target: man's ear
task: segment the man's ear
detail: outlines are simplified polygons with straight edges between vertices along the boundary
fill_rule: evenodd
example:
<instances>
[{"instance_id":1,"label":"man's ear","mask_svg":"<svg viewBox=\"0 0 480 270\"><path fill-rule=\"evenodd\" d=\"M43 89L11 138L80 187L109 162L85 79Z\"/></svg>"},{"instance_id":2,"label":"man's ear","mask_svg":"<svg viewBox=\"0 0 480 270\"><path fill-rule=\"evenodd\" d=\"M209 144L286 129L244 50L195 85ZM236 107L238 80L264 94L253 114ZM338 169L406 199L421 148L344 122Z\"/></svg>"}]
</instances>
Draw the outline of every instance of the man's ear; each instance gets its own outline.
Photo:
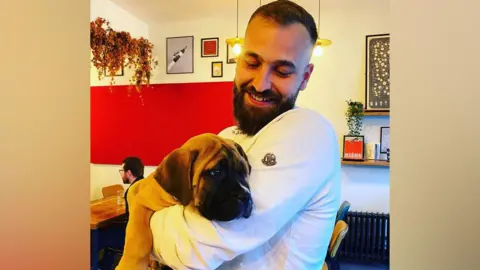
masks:
<instances>
[{"instance_id":1,"label":"man's ear","mask_svg":"<svg viewBox=\"0 0 480 270\"><path fill-rule=\"evenodd\" d=\"M306 88L309 80L313 71L314 67L315 66L311 63L309 63L307 67L306 67L304 71L302 81L299 90L302 91Z\"/></svg>"},{"instance_id":2,"label":"man's ear","mask_svg":"<svg viewBox=\"0 0 480 270\"><path fill-rule=\"evenodd\" d=\"M194 168L193 166L198 155L198 151L190 151L182 149L176 149L167 156L157 168L154 174L154 177L159 184L169 193L180 201L184 205L188 205L193 198L193 192L192 185Z\"/></svg>"}]
</instances>

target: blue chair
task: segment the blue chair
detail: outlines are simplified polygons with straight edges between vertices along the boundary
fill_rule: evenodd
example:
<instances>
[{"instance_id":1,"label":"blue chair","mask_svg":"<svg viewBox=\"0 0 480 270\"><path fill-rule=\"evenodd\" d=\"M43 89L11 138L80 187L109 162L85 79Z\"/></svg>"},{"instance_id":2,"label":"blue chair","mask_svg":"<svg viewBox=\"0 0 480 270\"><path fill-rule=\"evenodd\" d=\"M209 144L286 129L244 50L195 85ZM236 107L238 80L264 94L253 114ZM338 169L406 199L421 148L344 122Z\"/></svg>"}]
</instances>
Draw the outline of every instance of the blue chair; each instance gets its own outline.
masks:
<instances>
[{"instance_id":1,"label":"blue chair","mask_svg":"<svg viewBox=\"0 0 480 270\"><path fill-rule=\"evenodd\" d=\"M341 205L338 211L337 210L336 222L335 220L336 224L339 220L342 220L346 222L346 220L345 220L350 207L350 203L348 201L344 201Z\"/></svg>"}]
</instances>

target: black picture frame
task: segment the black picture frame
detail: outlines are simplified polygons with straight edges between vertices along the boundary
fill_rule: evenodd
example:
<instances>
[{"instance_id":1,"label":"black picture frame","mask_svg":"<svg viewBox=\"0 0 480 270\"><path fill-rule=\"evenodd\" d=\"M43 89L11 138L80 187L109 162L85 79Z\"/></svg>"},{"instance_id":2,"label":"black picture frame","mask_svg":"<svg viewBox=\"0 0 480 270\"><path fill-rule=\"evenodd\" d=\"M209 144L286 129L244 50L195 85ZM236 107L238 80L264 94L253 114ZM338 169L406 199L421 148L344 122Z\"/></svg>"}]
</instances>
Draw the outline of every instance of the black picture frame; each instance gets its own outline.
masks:
<instances>
[{"instance_id":1,"label":"black picture frame","mask_svg":"<svg viewBox=\"0 0 480 270\"><path fill-rule=\"evenodd\" d=\"M213 61L211 64L211 77L214 78L219 78L223 77L223 61ZM215 70L215 66L218 65L220 66L220 74L216 74Z\"/></svg>"},{"instance_id":2,"label":"black picture frame","mask_svg":"<svg viewBox=\"0 0 480 270\"><path fill-rule=\"evenodd\" d=\"M363 135L344 135L343 138L343 142L342 159L346 161L358 161L360 162L365 160L365 136ZM345 149L345 147L347 139L357 139L361 140L362 144L362 146L361 157L355 158L350 156L346 156Z\"/></svg>"},{"instance_id":3,"label":"black picture frame","mask_svg":"<svg viewBox=\"0 0 480 270\"><path fill-rule=\"evenodd\" d=\"M213 57L218 57L219 55L219 38L217 37L213 37L211 38L201 38L200 42L201 50L201 56L202 58ZM213 39L216 43L216 53L214 54L206 55L204 51L204 41L213 41Z\"/></svg>"},{"instance_id":4,"label":"black picture frame","mask_svg":"<svg viewBox=\"0 0 480 270\"><path fill-rule=\"evenodd\" d=\"M236 64L238 61L238 57L231 57L232 54L233 56L233 46L229 45L231 44L226 44L226 63L229 64Z\"/></svg>"},{"instance_id":5,"label":"black picture frame","mask_svg":"<svg viewBox=\"0 0 480 270\"><path fill-rule=\"evenodd\" d=\"M365 96L364 109L365 111L386 112L390 111L390 50L390 33L380 34L366 35L365 42Z\"/></svg>"},{"instance_id":6,"label":"black picture frame","mask_svg":"<svg viewBox=\"0 0 480 270\"><path fill-rule=\"evenodd\" d=\"M388 126L384 126L386 127L380 127L380 153L385 154L387 153L387 149L391 148L390 147L390 127Z\"/></svg>"},{"instance_id":7,"label":"black picture frame","mask_svg":"<svg viewBox=\"0 0 480 270\"><path fill-rule=\"evenodd\" d=\"M121 69L118 71L117 72L114 76L115 77L124 76L124 66L121 66ZM107 69L104 69L104 76L107 77L113 77L109 74L107 74Z\"/></svg>"},{"instance_id":8,"label":"black picture frame","mask_svg":"<svg viewBox=\"0 0 480 270\"><path fill-rule=\"evenodd\" d=\"M188 36L166 37L166 74L189 74L194 73L194 57L195 59L194 50L194 36ZM185 48L185 52L181 54L179 58L175 57Z\"/></svg>"}]
</instances>

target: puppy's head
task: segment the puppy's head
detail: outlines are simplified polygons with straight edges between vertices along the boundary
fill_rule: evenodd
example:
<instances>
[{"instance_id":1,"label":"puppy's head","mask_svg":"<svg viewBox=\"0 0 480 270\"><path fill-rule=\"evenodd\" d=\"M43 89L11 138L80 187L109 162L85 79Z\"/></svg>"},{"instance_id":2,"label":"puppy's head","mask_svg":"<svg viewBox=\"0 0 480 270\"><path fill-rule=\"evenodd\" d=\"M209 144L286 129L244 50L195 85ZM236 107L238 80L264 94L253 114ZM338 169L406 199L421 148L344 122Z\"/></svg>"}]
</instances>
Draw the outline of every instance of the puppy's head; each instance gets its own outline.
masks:
<instances>
[{"instance_id":1,"label":"puppy's head","mask_svg":"<svg viewBox=\"0 0 480 270\"><path fill-rule=\"evenodd\" d=\"M229 221L242 217L247 218L252 214L252 200L247 180L251 169L246 155L241 146L230 140L224 139L213 134L203 134L194 137L189 140L181 147L170 153L162 162L155 172L154 177L162 187L184 205L193 203L201 215L210 220Z\"/></svg>"}]
</instances>

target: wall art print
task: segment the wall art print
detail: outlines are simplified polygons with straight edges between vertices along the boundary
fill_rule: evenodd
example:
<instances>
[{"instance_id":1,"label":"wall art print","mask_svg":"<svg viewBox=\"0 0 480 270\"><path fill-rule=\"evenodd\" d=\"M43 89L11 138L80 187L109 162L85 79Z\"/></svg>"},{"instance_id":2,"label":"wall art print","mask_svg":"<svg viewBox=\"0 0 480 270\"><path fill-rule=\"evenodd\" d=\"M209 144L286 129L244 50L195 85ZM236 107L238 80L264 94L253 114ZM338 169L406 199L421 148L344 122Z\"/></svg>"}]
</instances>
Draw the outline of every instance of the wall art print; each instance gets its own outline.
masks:
<instances>
[{"instance_id":1,"label":"wall art print","mask_svg":"<svg viewBox=\"0 0 480 270\"><path fill-rule=\"evenodd\" d=\"M194 36L181 36L179 37L170 37L166 38L166 74L177 74L194 73Z\"/></svg>"},{"instance_id":2,"label":"wall art print","mask_svg":"<svg viewBox=\"0 0 480 270\"><path fill-rule=\"evenodd\" d=\"M380 34L376 35L366 35L366 65L365 76L366 74L365 82L366 86L365 93L365 109L368 111L390 111L390 34Z\"/></svg>"}]
</instances>

